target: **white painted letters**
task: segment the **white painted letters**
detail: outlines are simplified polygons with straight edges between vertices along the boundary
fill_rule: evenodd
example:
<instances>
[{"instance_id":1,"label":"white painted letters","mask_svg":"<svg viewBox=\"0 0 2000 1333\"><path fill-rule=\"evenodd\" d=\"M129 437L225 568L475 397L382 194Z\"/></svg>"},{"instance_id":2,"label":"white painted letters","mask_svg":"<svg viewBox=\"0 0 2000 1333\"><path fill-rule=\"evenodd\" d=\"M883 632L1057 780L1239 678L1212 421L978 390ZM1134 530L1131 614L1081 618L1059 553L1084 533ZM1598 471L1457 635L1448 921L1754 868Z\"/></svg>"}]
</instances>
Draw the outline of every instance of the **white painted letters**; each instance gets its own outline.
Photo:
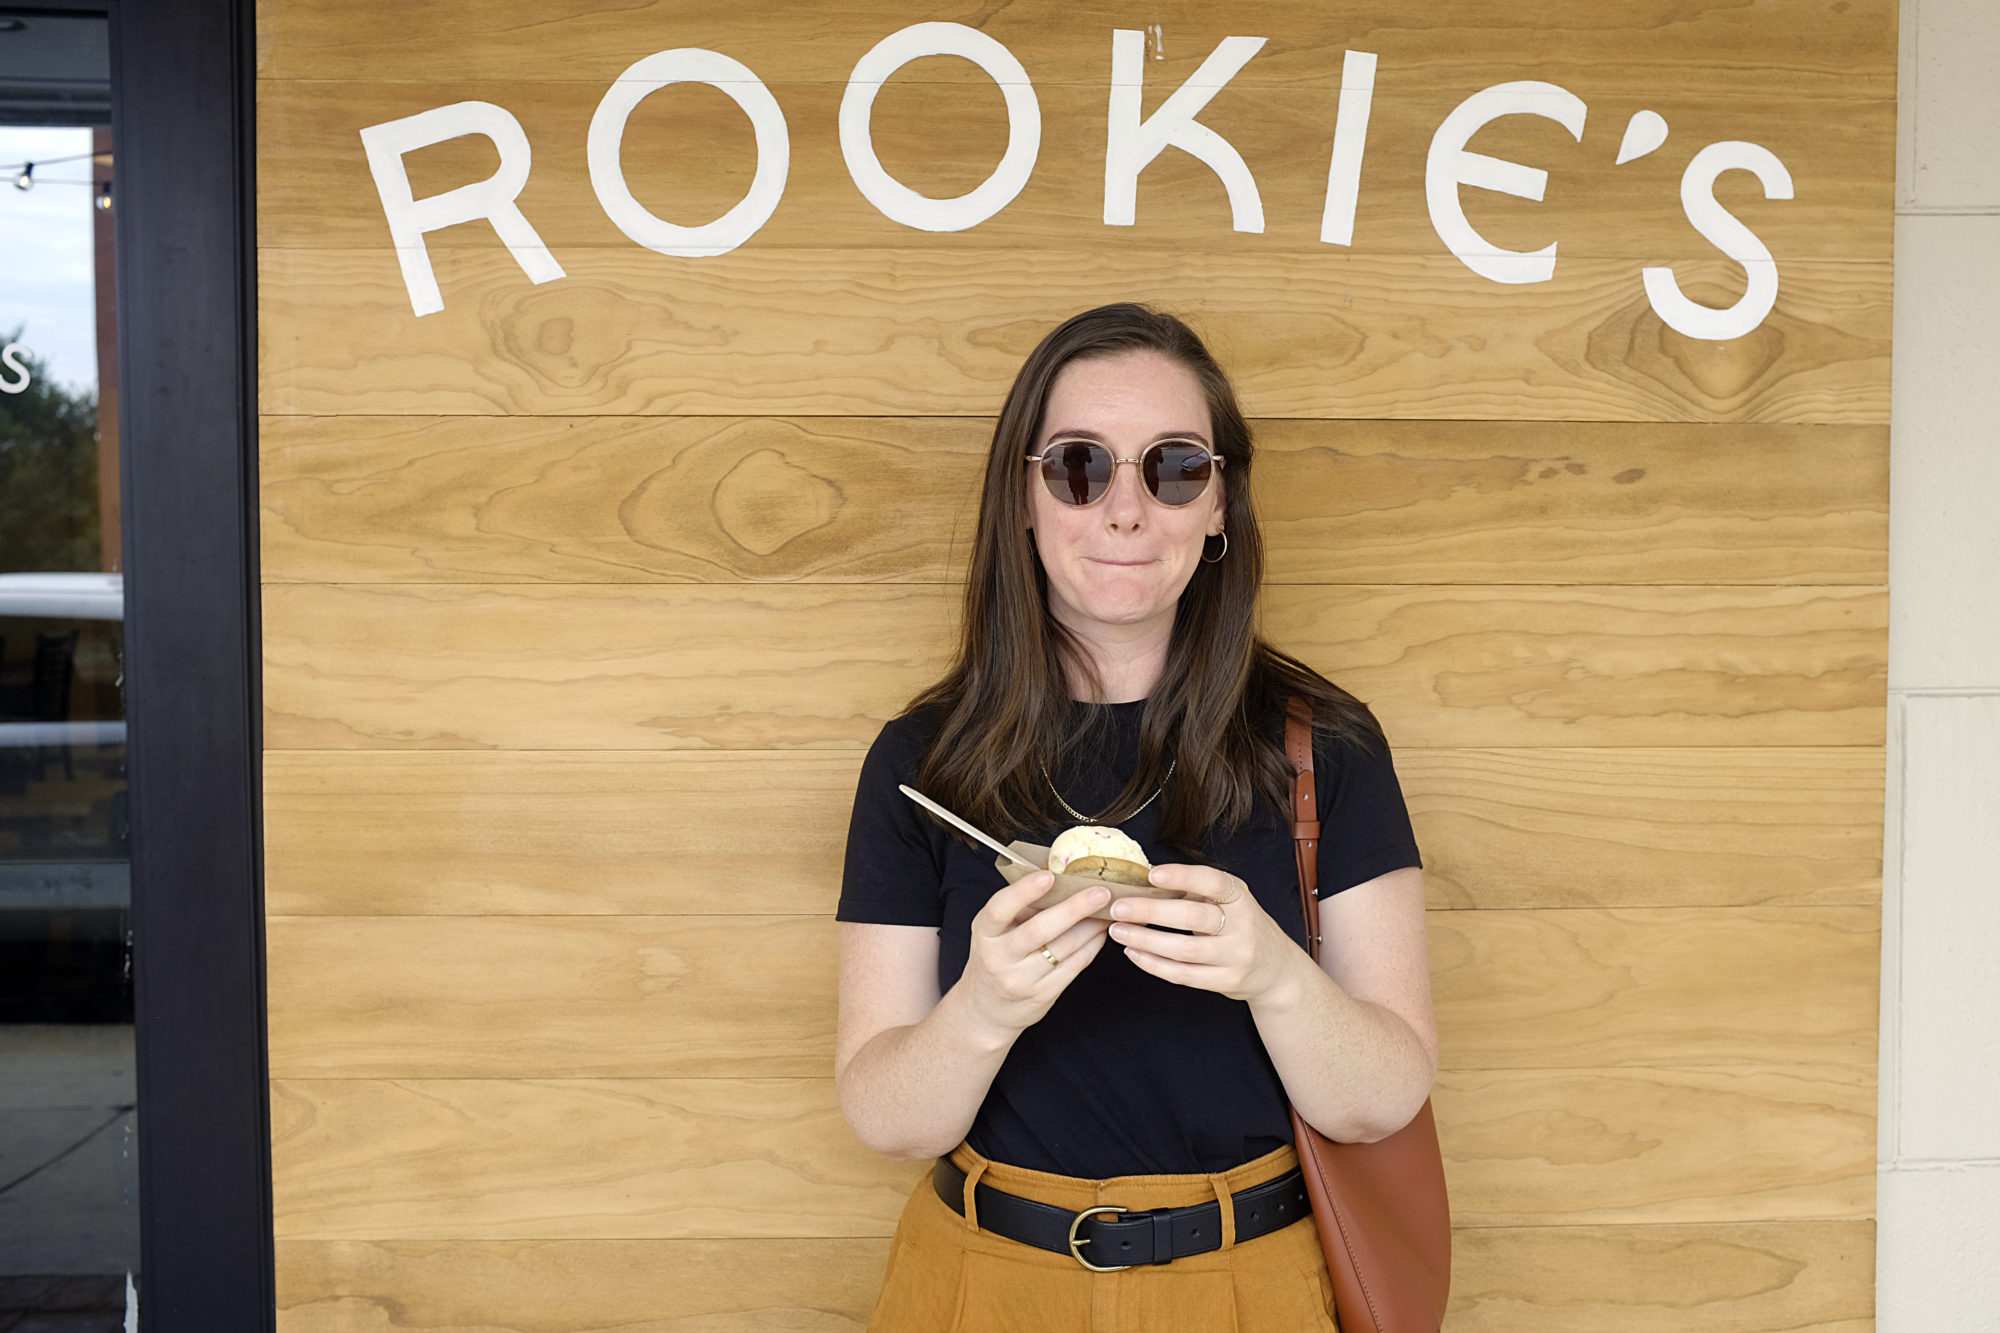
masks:
<instances>
[{"instance_id":1,"label":"white painted letters","mask_svg":"<svg viewBox=\"0 0 2000 1333\"><path fill-rule=\"evenodd\" d=\"M1039 154L1041 123L1039 105L1026 70L1004 45L980 31L955 22L924 22L907 27L885 38L862 57L849 77L839 113L840 144L850 175L863 196L888 218L908 226L934 232L954 232L976 226L1010 203L1027 183ZM993 173L980 186L961 196L939 199L919 194L892 178L881 165L872 145L871 120L875 98L886 79L908 62L933 55L955 55L973 62L993 78L1003 92L1009 124L1008 146Z\"/></svg>"},{"instance_id":2,"label":"white painted letters","mask_svg":"<svg viewBox=\"0 0 2000 1333\"><path fill-rule=\"evenodd\" d=\"M426 232L481 218L486 218L530 280L538 284L565 276L564 272L514 202L530 176L531 152L525 133L513 114L491 103L467 100L365 128L359 132L387 220L413 310L420 317L444 309L423 236ZM499 151L500 164L490 178L421 200L413 199L403 157L416 149L474 133L489 137Z\"/></svg>"},{"instance_id":3,"label":"white painted letters","mask_svg":"<svg viewBox=\"0 0 2000 1333\"><path fill-rule=\"evenodd\" d=\"M1036 168L1044 129L1037 93L1024 66L1001 41L965 23L930 21L905 26L872 45L851 68L837 117L841 152L858 192L884 217L908 227L942 234L973 229L1018 199ZM609 219L632 241L664 255L689 258L720 256L749 241L771 218L787 186L791 148L786 118L769 89L747 65L713 50L689 47L658 52L627 67L604 95L591 120L585 145L589 182ZM485 217L533 283L565 275L516 204L532 163L527 136L511 112L487 102L465 101L363 129L361 135L413 308L420 317L444 308L424 239L429 231ZM1266 222L1258 185L1238 149L1197 119L1202 111L1268 42L1264 37L1226 36L1149 117L1141 115L1146 56L1162 57L1163 36L1157 24L1146 31L1113 29L1102 218L1106 226L1134 226L1139 175L1169 146L1188 152L1215 173L1226 191L1234 231L1262 234ZM1556 122L1581 143L1589 110L1582 98L1554 83L1524 80L1494 84L1467 97L1446 115L1429 142L1424 181L1427 210L1436 234L1456 258L1488 281L1513 285L1553 281L1558 243L1527 252L1501 248L1476 232L1459 193L1468 185L1540 203L1547 189L1548 171L1470 150L1467 144L1500 117L1531 114ZM924 196L888 175L874 148L872 116L883 85L907 64L936 55L970 60L1001 89L1008 119L1008 141L1000 161L978 187L951 199ZM696 227L669 223L638 203L628 186L622 152L630 114L652 93L681 81L707 83L732 98L751 120L757 145L752 181L744 197L718 219ZM1718 341L1743 337L1774 310L1780 276L1769 248L1715 199L1714 183L1727 170L1756 174L1768 199L1792 199L1794 183L1783 162L1758 144L1730 140L1697 152L1680 181L1681 206L1697 232L1747 271L1747 291L1735 304L1721 310L1690 301L1666 265L1642 267L1643 286L1651 306L1668 326L1689 337ZM1349 50L1343 56L1319 236L1325 244L1352 246L1378 63L1375 53ZM490 179L414 200L403 158L416 149L475 133L492 140L501 163ZM1669 137L1665 116L1644 108L1632 113L1617 147L1616 166L1656 153ZM13 344L0 351L0 392L22 393L30 376Z\"/></svg>"},{"instance_id":4,"label":"white painted letters","mask_svg":"<svg viewBox=\"0 0 2000 1333\"><path fill-rule=\"evenodd\" d=\"M1521 284L1549 281L1553 276L1557 246L1554 242L1535 252L1518 252L1497 247L1480 236L1466 218L1458 193L1460 185L1470 185L1540 202L1544 195L1547 172L1467 150L1464 145L1485 125L1504 115L1533 114L1558 122L1580 142L1587 113L1586 103L1564 88L1540 81L1520 81L1491 86L1466 99L1448 115L1432 138L1426 166L1426 199L1433 227L1449 249L1473 271L1498 283Z\"/></svg>"},{"instance_id":5,"label":"white painted letters","mask_svg":"<svg viewBox=\"0 0 2000 1333\"><path fill-rule=\"evenodd\" d=\"M1168 145L1178 147L1200 159L1222 179L1230 205L1234 231L1261 233L1265 227L1260 195L1250 171L1235 148L1194 118L1264 44L1267 38L1225 36L1194 74L1146 119L1140 117L1146 35L1141 30L1114 30L1103 217L1105 225L1134 225L1138 174Z\"/></svg>"},{"instance_id":6,"label":"white painted letters","mask_svg":"<svg viewBox=\"0 0 2000 1333\"><path fill-rule=\"evenodd\" d=\"M1614 165L1620 165L1644 157L1659 148L1668 137L1669 129L1666 120L1655 111L1641 110L1631 116L1621 142Z\"/></svg>"},{"instance_id":7,"label":"white painted letters","mask_svg":"<svg viewBox=\"0 0 2000 1333\"><path fill-rule=\"evenodd\" d=\"M24 344L10 343L0 347L0 364L19 377L11 382L0 378L0 393L15 395L24 392L29 386L31 381L29 369L18 357L33 354Z\"/></svg>"},{"instance_id":8,"label":"white painted letters","mask_svg":"<svg viewBox=\"0 0 2000 1333\"><path fill-rule=\"evenodd\" d=\"M1670 267L1645 267L1641 273L1650 304L1666 324L1687 337L1720 342L1740 337L1757 328L1772 310L1780 286L1777 264L1763 242L1714 198L1713 183L1725 170L1749 170L1762 182L1766 199L1793 199L1793 183L1784 162L1758 144L1728 140L1708 145L1697 153L1684 172L1680 191L1684 212L1699 233L1747 270L1747 291L1734 305L1720 310L1689 301L1680 290Z\"/></svg>"},{"instance_id":9,"label":"white painted letters","mask_svg":"<svg viewBox=\"0 0 2000 1333\"><path fill-rule=\"evenodd\" d=\"M626 69L600 102L588 129L586 153L591 186L609 219L629 238L652 251L672 256L695 257L719 255L739 247L767 222L781 199L789 171L789 139L787 123L775 98L751 70L729 56L699 48L678 48L649 55ZM717 219L692 228L664 221L639 204L626 184L621 155L623 135L630 114L650 93L679 82L709 83L733 99L752 120L758 159L750 186L743 199Z\"/></svg>"},{"instance_id":10,"label":"white painted letters","mask_svg":"<svg viewBox=\"0 0 2000 1333\"><path fill-rule=\"evenodd\" d=\"M1374 54L1349 50L1344 57L1335 135L1330 160L1320 240L1328 244L1351 245L1358 196L1358 186L1371 107L1377 58Z\"/></svg>"}]
</instances>

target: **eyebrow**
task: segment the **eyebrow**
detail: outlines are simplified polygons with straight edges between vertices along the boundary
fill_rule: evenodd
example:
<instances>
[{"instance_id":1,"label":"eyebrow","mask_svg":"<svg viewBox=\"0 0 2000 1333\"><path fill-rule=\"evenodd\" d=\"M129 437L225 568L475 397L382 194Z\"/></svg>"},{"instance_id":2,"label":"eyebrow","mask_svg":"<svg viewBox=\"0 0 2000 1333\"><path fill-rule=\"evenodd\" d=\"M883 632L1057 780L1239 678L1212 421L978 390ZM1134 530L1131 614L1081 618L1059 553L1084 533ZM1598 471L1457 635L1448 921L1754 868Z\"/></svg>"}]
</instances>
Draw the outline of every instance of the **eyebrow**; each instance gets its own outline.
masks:
<instances>
[{"instance_id":1,"label":"eyebrow","mask_svg":"<svg viewBox=\"0 0 2000 1333\"><path fill-rule=\"evenodd\" d=\"M1049 442L1066 439L1085 439L1111 447L1106 437L1094 431L1079 428L1051 431L1047 438ZM1211 447L1211 441L1199 431L1168 431L1155 436L1147 445L1172 440L1191 440L1207 447Z\"/></svg>"}]
</instances>

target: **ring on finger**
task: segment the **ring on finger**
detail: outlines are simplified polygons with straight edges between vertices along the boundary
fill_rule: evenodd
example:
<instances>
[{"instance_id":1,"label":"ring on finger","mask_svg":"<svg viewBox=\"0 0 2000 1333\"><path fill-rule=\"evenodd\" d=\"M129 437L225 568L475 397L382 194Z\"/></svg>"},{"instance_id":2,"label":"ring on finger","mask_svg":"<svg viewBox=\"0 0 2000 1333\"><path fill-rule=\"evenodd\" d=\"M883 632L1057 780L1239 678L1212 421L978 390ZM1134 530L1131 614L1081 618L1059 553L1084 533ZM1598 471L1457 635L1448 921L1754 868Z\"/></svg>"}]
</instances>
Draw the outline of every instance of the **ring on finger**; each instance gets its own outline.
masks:
<instances>
[{"instance_id":1,"label":"ring on finger","mask_svg":"<svg viewBox=\"0 0 2000 1333\"><path fill-rule=\"evenodd\" d=\"M1053 967L1060 966L1060 960L1052 953L1048 947L1044 946L1040 951L1042 955L1049 963Z\"/></svg>"},{"instance_id":2,"label":"ring on finger","mask_svg":"<svg viewBox=\"0 0 2000 1333\"><path fill-rule=\"evenodd\" d=\"M1218 904L1218 909L1221 919L1216 930L1209 933L1212 935L1219 935L1226 926L1226 911Z\"/></svg>"}]
</instances>

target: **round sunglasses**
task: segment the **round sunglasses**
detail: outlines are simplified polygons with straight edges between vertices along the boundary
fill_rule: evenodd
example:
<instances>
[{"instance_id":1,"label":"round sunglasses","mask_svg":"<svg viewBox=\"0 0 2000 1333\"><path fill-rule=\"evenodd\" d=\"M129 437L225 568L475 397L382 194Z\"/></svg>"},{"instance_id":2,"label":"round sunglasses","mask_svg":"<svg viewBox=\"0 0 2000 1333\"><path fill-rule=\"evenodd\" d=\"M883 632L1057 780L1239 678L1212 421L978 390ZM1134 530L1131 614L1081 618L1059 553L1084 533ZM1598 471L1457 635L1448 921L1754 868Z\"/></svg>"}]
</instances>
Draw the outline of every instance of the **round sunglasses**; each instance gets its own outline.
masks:
<instances>
[{"instance_id":1,"label":"round sunglasses","mask_svg":"<svg viewBox=\"0 0 2000 1333\"><path fill-rule=\"evenodd\" d=\"M1181 439L1160 440L1148 445L1137 458L1118 458L1102 443L1084 438L1052 441L1041 453L1026 456L1026 462L1039 464L1040 475L1051 496L1064 504L1080 507L1096 503L1108 492L1117 464L1136 464L1145 489L1162 504L1180 508L1204 496L1214 474L1227 461L1199 442Z\"/></svg>"}]
</instances>

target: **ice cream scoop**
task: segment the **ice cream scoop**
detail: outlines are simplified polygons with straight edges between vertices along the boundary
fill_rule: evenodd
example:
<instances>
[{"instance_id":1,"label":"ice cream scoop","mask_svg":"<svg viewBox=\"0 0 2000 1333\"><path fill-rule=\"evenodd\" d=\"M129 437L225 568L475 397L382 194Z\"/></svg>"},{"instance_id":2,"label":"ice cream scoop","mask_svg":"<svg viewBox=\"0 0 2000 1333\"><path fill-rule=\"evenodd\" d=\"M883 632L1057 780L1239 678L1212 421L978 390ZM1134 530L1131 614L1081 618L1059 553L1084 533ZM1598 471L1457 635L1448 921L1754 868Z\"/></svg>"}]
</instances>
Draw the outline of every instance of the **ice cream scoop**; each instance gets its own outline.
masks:
<instances>
[{"instance_id":1,"label":"ice cream scoop","mask_svg":"<svg viewBox=\"0 0 2000 1333\"><path fill-rule=\"evenodd\" d=\"M1056 838L1050 849L1046 868L1060 874L1085 875L1118 883L1140 886L1149 885L1150 864L1143 850L1135 841L1118 829L1093 825L1080 825L1067 830Z\"/></svg>"}]
</instances>

